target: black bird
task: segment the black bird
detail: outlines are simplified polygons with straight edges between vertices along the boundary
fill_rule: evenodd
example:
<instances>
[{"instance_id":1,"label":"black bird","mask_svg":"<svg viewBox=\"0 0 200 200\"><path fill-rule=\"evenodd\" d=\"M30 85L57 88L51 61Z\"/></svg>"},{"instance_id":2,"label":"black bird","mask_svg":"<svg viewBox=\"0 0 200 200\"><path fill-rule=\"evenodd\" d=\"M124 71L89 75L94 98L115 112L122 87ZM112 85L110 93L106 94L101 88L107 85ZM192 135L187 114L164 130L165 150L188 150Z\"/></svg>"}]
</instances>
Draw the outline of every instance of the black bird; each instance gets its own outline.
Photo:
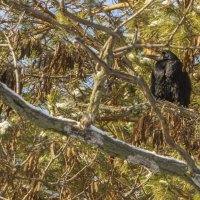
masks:
<instances>
[{"instance_id":1,"label":"black bird","mask_svg":"<svg viewBox=\"0 0 200 200\"><path fill-rule=\"evenodd\" d=\"M168 50L166 50L161 53L161 55L147 55L146 57L150 58L156 61L157 61L154 70L152 71L151 78L151 91L155 98L158 99L165 100L176 103L185 107L188 107L190 103L191 89L192 91L191 82L188 73L182 71L183 64L175 54Z\"/></svg>"}]
</instances>

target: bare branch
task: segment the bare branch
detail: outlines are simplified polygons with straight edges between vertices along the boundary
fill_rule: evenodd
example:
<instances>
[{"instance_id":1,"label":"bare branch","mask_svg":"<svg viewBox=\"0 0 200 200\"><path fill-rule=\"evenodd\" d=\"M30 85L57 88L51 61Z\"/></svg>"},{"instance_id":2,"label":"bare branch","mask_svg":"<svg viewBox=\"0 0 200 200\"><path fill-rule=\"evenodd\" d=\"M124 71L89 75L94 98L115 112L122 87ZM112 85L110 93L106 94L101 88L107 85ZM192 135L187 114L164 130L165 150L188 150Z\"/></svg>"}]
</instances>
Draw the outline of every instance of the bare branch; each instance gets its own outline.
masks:
<instances>
[{"instance_id":1,"label":"bare branch","mask_svg":"<svg viewBox=\"0 0 200 200\"><path fill-rule=\"evenodd\" d=\"M107 62L107 65L105 62L105 64L102 71L97 75L94 88L90 99L90 103L88 108L88 112L91 114L93 119L94 119L96 113L97 113L102 95L102 87L99 86L102 86L104 83L106 78L105 71L108 68L112 69L114 57L113 54L113 36L110 36L105 43L100 53L100 57L98 60L98 58L94 52L90 51L91 50L86 48L88 47L84 45L82 41L78 38L76 39L80 42L78 43L82 43L82 47L93 57L99 61L100 61L105 58L106 58ZM100 62L97 62L96 69L97 71L100 64ZM120 27L119 27L114 30L114 34L115 32L116 34Z\"/></svg>"},{"instance_id":2,"label":"bare branch","mask_svg":"<svg viewBox=\"0 0 200 200\"><path fill-rule=\"evenodd\" d=\"M63 135L67 135L84 141L90 144L95 145L102 149L109 154L117 156L123 159L128 159L128 161L146 166L146 167L155 172L166 173L172 174L178 176L185 177L189 182L190 178L187 175L187 167L185 163L181 161L172 158L160 156L158 154L132 146L121 141L108 136L107 133L93 126L91 126L86 129L81 129L79 125L80 123L74 120L68 119L60 119L46 114L37 108L33 106L27 102L1 82L0 83L0 97L5 103L13 108L19 114L27 119L31 120L35 124L40 127L51 130L55 131Z\"/></svg>"},{"instance_id":3,"label":"bare branch","mask_svg":"<svg viewBox=\"0 0 200 200\"><path fill-rule=\"evenodd\" d=\"M180 49L184 50L189 49L200 49L200 46L178 46L174 45L160 44L151 44L145 43L147 44L136 44L128 45L123 47L117 48L114 50L114 54L115 56L119 56L125 53L127 53L136 48L150 48L148 49L162 48L167 47L176 49Z\"/></svg>"},{"instance_id":4,"label":"bare branch","mask_svg":"<svg viewBox=\"0 0 200 200\"><path fill-rule=\"evenodd\" d=\"M107 106L100 104L98 109L99 115L96 116L94 120L99 122L110 121L119 121L119 120L127 122L137 122L140 116L139 113L141 113L145 110L150 110L150 105L146 103L147 104L143 103L137 105L131 106L125 106L119 107L111 106ZM56 107L60 110L67 110L69 105L71 106L69 107L74 107L74 113L76 109L75 107L77 106L83 108L89 107L88 106L88 104L84 104L77 102L73 102L71 101L67 103L56 103Z\"/></svg>"},{"instance_id":5,"label":"bare branch","mask_svg":"<svg viewBox=\"0 0 200 200\"><path fill-rule=\"evenodd\" d=\"M128 7L130 7L130 4L126 2L121 2L123 3L118 3L111 5L103 7L102 10L108 12L116 9L120 9ZM97 12L99 11L93 11L93 13Z\"/></svg>"},{"instance_id":6,"label":"bare branch","mask_svg":"<svg viewBox=\"0 0 200 200\"><path fill-rule=\"evenodd\" d=\"M0 47L8 47L10 45L6 44L0 44Z\"/></svg>"},{"instance_id":7,"label":"bare branch","mask_svg":"<svg viewBox=\"0 0 200 200\"><path fill-rule=\"evenodd\" d=\"M190 2L185 12L185 13L181 19L172 33L169 38L166 44L167 45L169 45L171 41L172 41L174 36L178 30L180 26L181 26L185 19L193 3L193 0L190 0Z\"/></svg>"},{"instance_id":8,"label":"bare branch","mask_svg":"<svg viewBox=\"0 0 200 200\"><path fill-rule=\"evenodd\" d=\"M127 81L128 82L132 83L137 84L137 78L136 76L132 76L123 72L111 68L95 54L90 48L86 46L80 38L76 38L76 39L81 45L84 50L88 52L88 53L95 61L99 63L100 66L102 66L107 74L112 75L118 78L120 78Z\"/></svg>"},{"instance_id":9,"label":"bare branch","mask_svg":"<svg viewBox=\"0 0 200 200\"><path fill-rule=\"evenodd\" d=\"M17 10L25 12L27 14L43 21L61 29L64 29L67 33L74 34L78 35L77 34L76 30L73 30L70 26L63 24L62 24L58 22L52 17L45 13L39 10L28 6L21 3L17 3L16 1L10 0L2 0L5 4L12 7L12 9L17 9Z\"/></svg>"},{"instance_id":10,"label":"bare branch","mask_svg":"<svg viewBox=\"0 0 200 200\"><path fill-rule=\"evenodd\" d=\"M120 37L118 36L120 35L115 32L111 30L111 29L101 25L91 22L76 16L65 9L63 10L62 8L62 14L66 17L76 22L83 24L87 26L93 27L95 29L103 31L110 35L117 37ZM60 6L60 4L58 2L54 1L57 8L61 7Z\"/></svg>"},{"instance_id":11,"label":"bare branch","mask_svg":"<svg viewBox=\"0 0 200 200\"><path fill-rule=\"evenodd\" d=\"M103 83L104 85L107 76L105 74L103 70L97 74L95 78L95 84L90 98L90 102L87 110L88 112L94 114L92 115L96 115L97 112L100 104L102 93Z\"/></svg>"},{"instance_id":12,"label":"bare branch","mask_svg":"<svg viewBox=\"0 0 200 200\"><path fill-rule=\"evenodd\" d=\"M125 21L120 24L117 29L118 29L123 26L138 15L142 12L145 10L143 9L145 9L154 2L156 1L154 0L150 0L149 2L136 12L130 17Z\"/></svg>"},{"instance_id":13,"label":"bare branch","mask_svg":"<svg viewBox=\"0 0 200 200\"><path fill-rule=\"evenodd\" d=\"M5 33L4 31L4 34L8 43L9 48L11 52L13 59L14 70L15 74L16 82L16 91L19 95L21 91L21 78L20 71L17 65L17 59L14 51L9 38Z\"/></svg>"},{"instance_id":14,"label":"bare branch","mask_svg":"<svg viewBox=\"0 0 200 200\"><path fill-rule=\"evenodd\" d=\"M157 115L160 120L165 138L167 143L172 147L185 159L189 166L192 171L195 172L200 173L200 170L196 166L194 161L191 157L188 152L187 152L175 143L171 137L169 133L169 127L165 118L162 114L161 112L156 105L156 102L151 93L145 81L140 77L132 76L128 74L114 70L108 67L105 62L98 58L96 54L85 45L81 40L77 38L77 40L82 46L91 56L94 59L103 67L106 73L117 77L122 79L128 82L136 84L137 83L140 87L144 95L149 101L154 111Z\"/></svg>"}]
</instances>

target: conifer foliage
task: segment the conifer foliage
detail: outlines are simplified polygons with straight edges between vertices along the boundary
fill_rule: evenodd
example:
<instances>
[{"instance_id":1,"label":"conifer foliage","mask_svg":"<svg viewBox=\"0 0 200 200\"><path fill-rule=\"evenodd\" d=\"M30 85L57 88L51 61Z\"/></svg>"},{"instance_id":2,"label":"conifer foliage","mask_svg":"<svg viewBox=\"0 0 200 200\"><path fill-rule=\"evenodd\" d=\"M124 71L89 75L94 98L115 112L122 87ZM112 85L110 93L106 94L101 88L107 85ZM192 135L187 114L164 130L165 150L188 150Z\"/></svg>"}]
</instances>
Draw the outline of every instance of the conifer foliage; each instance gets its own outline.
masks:
<instances>
[{"instance_id":1,"label":"conifer foliage","mask_svg":"<svg viewBox=\"0 0 200 200\"><path fill-rule=\"evenodd\" d=\"M63 0L0 0L0 138L0 199L30 200L51 199L103 199L200 199L200 125L200 4L198 0L78 0L71 1ZM157 54L164 50L169 50L177 55L183 64L183 71L188 72L192 83L192 93L189 108L185 108L170 102L157 100L152 95L149 89L150 83L150 76L155 64L144 55Z\"/></svg>"}]
</instances>

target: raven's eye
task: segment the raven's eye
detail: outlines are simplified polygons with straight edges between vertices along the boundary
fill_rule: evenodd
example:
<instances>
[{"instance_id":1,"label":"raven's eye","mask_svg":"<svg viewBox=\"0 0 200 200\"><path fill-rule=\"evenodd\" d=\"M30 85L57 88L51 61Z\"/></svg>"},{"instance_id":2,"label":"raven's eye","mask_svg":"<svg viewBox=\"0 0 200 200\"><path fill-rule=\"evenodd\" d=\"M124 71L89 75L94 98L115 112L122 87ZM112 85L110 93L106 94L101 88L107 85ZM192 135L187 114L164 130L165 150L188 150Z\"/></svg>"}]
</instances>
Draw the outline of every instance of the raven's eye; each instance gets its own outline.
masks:
<instances>
[{"instance_id":1,"label":"raven's eye","mask_svg":"<svg viewBox=\"0 0 200 200\"><path fill-rule=\"evenodd\" d=\"M165 58L166 55L166 52L162 52L162 54Z\"/></svg>"},{"instance_id":2,"label":"raven's eye","mask_svg":"<svg viewBox=\"0 0 200 200\"><path fill-rule=\"evenodd\" d=\"M162 52L162 54L164 58L169 58L171 56L167 53L169 52L164 52L166 51Z\"/></svg>"},{"instance_id":3,"label":"raven's eye","mask_svg":"<svg viewBox=\"0 0 200 200\"><path fill-rule=\"evenodd\" d=\"M166 58L166 52L162 52L163 59L164 58Z\"/></svg>"}]
</instances>

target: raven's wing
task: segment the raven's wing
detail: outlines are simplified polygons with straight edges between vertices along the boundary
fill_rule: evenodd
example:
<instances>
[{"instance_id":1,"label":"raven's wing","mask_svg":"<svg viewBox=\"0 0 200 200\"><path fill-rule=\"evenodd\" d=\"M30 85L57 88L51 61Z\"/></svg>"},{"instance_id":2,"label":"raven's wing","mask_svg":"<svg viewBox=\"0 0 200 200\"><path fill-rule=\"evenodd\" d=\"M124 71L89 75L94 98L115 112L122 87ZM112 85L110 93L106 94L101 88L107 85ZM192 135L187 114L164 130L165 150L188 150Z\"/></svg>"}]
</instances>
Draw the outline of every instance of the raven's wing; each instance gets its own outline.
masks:
<instances>
[{"instance_id":1,"label":"raven's wing","mask_svg":"<svg viewBox=\"0 0 200 200\"><path fill-rule=\"evenodd\" d=\"M151 75L151 91L154 96L159 99L165 99L165 65L162 63L157 62L155 67Z\"/></svg>"},{"instance_id":2,"label":"raven's wing","mask_svg":"<svg viewBox=\"0 0 200 200\"><path fill-rule=\"evenodd\" d=\"M178 60L171 60L167 62L166 67L165 75L166 79L166 100L173 102L180 103L182 106L182 91L181 86L182 80L181 82L182 74L182 63Z\"/></svg>"},{"instance_id":3,"label":"raven's wing","mask_svg":"<svg viewBox=\"0 0 200 200\"><path fill-rule=\"evenodd\" d=\"M153 94L154 97L155 95L155 76L153 71L151 74L151 85L150 89L152 94Z\"/></svg>"},{"instance_id":4,"label":"raven's wing","mask_svg":"<svg viewBox=\"0 0 200 200\"><path fill-rule=\"evenodd\" d=\"M182 62L179 61L181 60L168 60L170 61L166 62L165 75L166 79L169 79L171 81L175 81L180 78L180 74L182 73L182 66L183 66Z\"/></svg>"},{"instance_id":5,"label":"raven's wing","mask_svg":"<svg viewBox=\"0 0 200 200\"><path fill-rule=\"evenodd\" d=\"M190 102L191 88L191 84L189 76L187 73L188 72L182 72L183 63L179 60L174 60L169 62L168 62L166 66L166 72L165 72L167 88L167 96L166 100L179 103L181 105L188 107L188 106Z\"/></svg>"},{"instance_id":6,"label":"raven's wing","mask_svg":"<svg viewBox=\"0 0 200 200\"><path fill-rule=\"evenodd\" d=\"M180 86L182 98L181 99L182 102L181 103L184 107L188 107L190 103L190 99L192 88L191 81L189 76L187 72L182 72L181 86Z\"/></svg>"}]
</instances>

